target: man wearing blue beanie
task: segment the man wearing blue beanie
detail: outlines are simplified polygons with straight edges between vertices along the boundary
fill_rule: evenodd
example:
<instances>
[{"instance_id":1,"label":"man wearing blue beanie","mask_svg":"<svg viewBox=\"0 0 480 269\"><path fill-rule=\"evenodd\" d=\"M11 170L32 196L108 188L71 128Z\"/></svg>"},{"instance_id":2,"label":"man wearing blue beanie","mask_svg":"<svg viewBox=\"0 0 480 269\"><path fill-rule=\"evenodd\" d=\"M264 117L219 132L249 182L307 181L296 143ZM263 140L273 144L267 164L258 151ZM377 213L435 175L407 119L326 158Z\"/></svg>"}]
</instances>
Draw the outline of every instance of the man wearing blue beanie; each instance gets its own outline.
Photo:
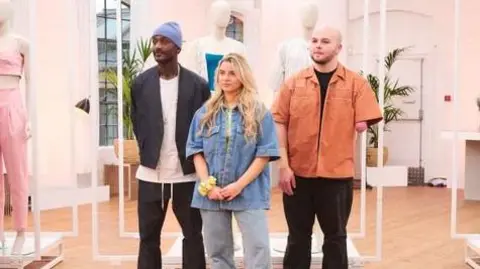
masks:
<instances>
[{"instance_id":1,"label":"man wearing blue beanie","mask_svg":"<svg viewBox=\"0 0 480 269\"><path fill-rule=\"evenodd\" d=\"M162 229L170 199L172 201L172 208L183 234L182 263L182 269L205 269L206 265L202 231L202 220L199 210L191 207L191 202L197 177L193 162L185 157L186 145L190 124L195 113L211 95L208 84L203 78L178 64L178 58L182 45L182 32L177 22L167 22L155 29L152 36L152 52L157 65L145 71L134 80L131 92L132 105L131 112L134 132L137 139L140 155L140 163L136 175L138 182L138 218L140 238L140 243L137 269L162 269L162 256L160 248L160 241Z\"/></svg>"}]
</instances>

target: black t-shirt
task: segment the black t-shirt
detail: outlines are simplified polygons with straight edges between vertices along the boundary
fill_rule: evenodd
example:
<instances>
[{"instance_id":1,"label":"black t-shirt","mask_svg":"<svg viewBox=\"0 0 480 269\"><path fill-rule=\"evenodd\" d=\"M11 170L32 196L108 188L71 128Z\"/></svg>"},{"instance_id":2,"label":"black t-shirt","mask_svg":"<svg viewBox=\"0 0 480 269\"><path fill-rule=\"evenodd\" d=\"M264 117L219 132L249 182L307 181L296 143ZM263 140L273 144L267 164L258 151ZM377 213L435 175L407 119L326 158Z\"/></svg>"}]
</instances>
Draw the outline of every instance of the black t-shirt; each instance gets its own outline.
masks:
<instances>
[{"instance_id":1,"label":"black t-shirt","mask_svg":"<svg viewBox=\"0 0 480 269\"><path fill-rule=\"evenodd\" d=\"M322 111L321 115L323 115L323 108L325 103L325 99L328 87L328 85L332 77L332 76L336 70L326 73L322 73L316 70L315 69L315 73L317 78L319 82L321 91L320 90L321 100L321 105Z\"/></svg>"}]
</instances>

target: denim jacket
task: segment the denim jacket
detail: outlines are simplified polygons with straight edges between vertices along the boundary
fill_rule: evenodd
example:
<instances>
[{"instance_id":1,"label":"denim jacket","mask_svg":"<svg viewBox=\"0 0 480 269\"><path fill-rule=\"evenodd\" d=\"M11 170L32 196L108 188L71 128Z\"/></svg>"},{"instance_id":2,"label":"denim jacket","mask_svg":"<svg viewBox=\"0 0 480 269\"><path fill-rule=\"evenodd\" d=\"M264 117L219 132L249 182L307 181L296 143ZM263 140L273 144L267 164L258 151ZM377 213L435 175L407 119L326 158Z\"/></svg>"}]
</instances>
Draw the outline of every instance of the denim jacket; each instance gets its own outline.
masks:
<instances>
[{"instance_id":1,"label":"denim jacket","mask_svg":"<svg viewBox=\"0 0 480 269\"><path fill-rule=\"evenodd\" d=\"M192 160L194 154L203 152L208 168L209 174L217 179L217 186L222 188L237 180L245 173L256 157L270 157L270 162L280 158L278 144L273 118L270 112L265 108L264 116L261 120L256 141L247 141L244 137L243 122L241 114L236 107L229 111L224 106L215 118L215 124L211 131L205 126L200 135L200 122L206 110L205 104L195 114L191 124L186 146L186 158ZM262 209L270 209L270 196L271 186L269 165L266 165L260 175L244 188L240 194L231 201L214 201L200 195L198 191L199 182L197 182L192 199L192 207L209 210L229 210L236 211ZM226 137L229 126L231 131L228 144Z\"/></svg>"}]
</instances>

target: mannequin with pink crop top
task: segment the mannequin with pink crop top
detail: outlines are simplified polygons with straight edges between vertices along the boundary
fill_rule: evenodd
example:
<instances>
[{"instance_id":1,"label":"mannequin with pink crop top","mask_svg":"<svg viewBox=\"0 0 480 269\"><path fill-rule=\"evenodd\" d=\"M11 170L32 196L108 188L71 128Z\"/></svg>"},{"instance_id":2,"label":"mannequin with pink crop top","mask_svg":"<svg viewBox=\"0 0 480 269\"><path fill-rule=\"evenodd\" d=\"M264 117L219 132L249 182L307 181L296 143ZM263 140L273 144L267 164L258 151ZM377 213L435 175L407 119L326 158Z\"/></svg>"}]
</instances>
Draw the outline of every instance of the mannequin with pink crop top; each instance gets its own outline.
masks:
<instances>
[{"instance_id":1,"label":"mannequin with pink crop top","mask_svg":"<svg viewBox=\"0 0 480 269\"><path fill-rule=\"evenodd\" d=\"M30 136L28 125L28 115L20 89L20 80L24 77L26 85L26 92L29 93L28 74L27 70L29 45L26 40L10 32L8 25L13 16L13 7L9 0L0 0L0 219L0 235L1 247L0 254L7 255L16 255L21 254L25 239L25 232L27 228L28 206L28 197L29 191L28 184L27 141ZM4 227L5 187L5 175L6 173L12 207L13 227L16 232L16 238L12 245L5 244ZM11 253L5 252L11 249Z\"/></svg>"}]
</instances>

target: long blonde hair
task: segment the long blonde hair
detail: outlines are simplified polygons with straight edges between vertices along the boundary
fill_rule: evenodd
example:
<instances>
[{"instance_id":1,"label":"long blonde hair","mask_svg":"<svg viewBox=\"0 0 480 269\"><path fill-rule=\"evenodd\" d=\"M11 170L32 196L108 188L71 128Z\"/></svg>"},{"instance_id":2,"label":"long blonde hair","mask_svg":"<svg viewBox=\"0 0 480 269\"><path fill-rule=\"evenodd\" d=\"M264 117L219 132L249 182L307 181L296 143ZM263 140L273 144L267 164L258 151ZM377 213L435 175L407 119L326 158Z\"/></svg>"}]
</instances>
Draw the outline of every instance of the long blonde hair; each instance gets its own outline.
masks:
<instances>
[{"instance_id":1,"label":"long blonde hair","mask_svg":"<svg viewBox=\"0 0 480 269\"><path fill-rule=\"evenodd\" d=\"M267 109L258 100L258 91L252 71L247 61L242 55L235 53L231 53L224 56L219 63L215 73L214 91L211 98L205 103L206 111L200 122L200 131L201 133L206 125L209 132L214 126L216 116L221 109L224 102L224 94L218 82L219 70L222 63L229 62L233 66L235 74L242 84L242 88L238 95L238 107L243 119L244 138L248 141L256 141L258 135L260 130L260 123Z\"/></svg>"}]
</instances>

